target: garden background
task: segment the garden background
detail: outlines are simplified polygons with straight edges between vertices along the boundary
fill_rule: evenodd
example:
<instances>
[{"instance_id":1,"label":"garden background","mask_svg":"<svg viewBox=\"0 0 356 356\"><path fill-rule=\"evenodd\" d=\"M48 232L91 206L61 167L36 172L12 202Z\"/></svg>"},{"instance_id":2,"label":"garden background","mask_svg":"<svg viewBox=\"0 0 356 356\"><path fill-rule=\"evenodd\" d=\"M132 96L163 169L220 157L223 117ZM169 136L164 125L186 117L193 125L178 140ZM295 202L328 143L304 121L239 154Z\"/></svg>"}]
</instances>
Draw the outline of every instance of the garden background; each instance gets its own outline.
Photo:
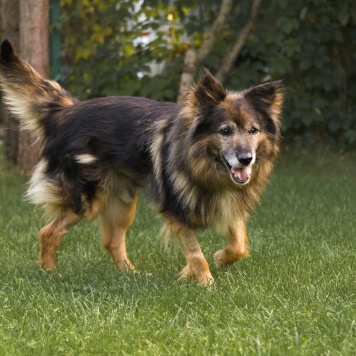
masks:
<instances>
[{"instance_id":1,"label":"garden background","mask_svg":"<svg viewBox=\"0 0 356 356\"><path fill-rule=\"evenodd\" d=\"M356 173L356 7L353 0L263 0L160 1L108 0L0 0L0 35L11 39L20 53L44 75L57 80L78 99L112 95L132 95L167 101L177 101L193 78L198 78L202 68L207 68L231 90L239 90L265 81L282 79L286 87L286 99L282 119L282 151L271 180L248 225L252 256L223 271L212 267L216 285L208 289L175 280L185 260L179 253L166 254L157 236L161 223L148 208L148 199L141 193L136 220L128 234L127 248L132 261L141 272L137 275L121 274L114 267L109 257L100 249L99 230L96 224L79 224L65 239L58 252L58 270L51 274L44 273L35 265L39 248L37 232L45 221L40 212L23 200L29 173L36 161L39 149L31 135L19 133L16 119L1 111L0 200L0 353L6 355L146 354L285 355L352 355L356 353L355 301ZM203 231L198 237L209 263L213 266L212 254L226 242L211 231Z\"/></svg>"}]
</instances>

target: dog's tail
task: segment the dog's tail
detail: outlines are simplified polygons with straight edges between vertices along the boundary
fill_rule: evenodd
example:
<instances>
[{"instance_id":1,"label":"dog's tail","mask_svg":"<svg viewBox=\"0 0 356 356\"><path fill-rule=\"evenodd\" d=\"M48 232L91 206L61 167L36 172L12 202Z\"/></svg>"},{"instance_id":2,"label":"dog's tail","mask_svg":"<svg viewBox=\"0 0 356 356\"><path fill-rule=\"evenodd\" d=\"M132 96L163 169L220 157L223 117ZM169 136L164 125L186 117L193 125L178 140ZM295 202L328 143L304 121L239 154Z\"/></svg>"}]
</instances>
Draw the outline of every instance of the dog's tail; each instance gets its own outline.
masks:
<instances>
[{"instance_id":1,"label":"dog's tail","mask_svg":"<svg viewBox=\"0 0 356 356\"><path fill-rule=\"evenodd\" d=\"M12 114L13 114L20 120L21 126L25 129L36 131L41 135L46 125L46 117L53 112L59 111L66 107L73 105L77 100L74 98L55 81L44 79L26 62L16 53L10 41L6 39L1 43L0 68L0 85L3 95L4 101Z\"/></svg>"}]
</instances>

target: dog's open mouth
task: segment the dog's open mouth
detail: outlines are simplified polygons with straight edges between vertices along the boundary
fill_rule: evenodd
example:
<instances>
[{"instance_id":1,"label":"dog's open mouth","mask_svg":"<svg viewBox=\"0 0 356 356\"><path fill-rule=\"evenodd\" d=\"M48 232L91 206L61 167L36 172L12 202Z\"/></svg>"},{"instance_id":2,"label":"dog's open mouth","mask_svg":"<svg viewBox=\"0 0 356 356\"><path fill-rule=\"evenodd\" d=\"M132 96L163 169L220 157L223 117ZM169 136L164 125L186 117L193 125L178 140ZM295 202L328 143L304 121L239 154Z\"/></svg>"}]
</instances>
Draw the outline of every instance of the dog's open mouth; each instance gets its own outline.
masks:
<instances>
[{"instance_id":1,"label":"dog's open mouth","mask_svg":"<svg viewBox=\"0 0 356 356\"><path fill-rule=\"evenodd\" d=\"M252 172L252 165L239 167L234 167L230 165L226 160L225 162L227 167L230 171L231 177L234 182L241 185L247 184L249 182Z\"/></svg>"}]
</instances>

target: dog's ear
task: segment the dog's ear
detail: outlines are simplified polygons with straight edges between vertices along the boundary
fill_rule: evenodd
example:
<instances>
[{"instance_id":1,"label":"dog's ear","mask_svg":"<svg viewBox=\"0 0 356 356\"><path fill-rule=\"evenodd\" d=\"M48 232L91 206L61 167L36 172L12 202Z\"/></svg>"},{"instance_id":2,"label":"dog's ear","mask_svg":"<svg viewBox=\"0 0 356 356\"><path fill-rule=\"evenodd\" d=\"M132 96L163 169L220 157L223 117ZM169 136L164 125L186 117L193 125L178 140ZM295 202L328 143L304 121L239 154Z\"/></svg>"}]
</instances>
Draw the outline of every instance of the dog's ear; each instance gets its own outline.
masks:
<instances>
[{"instance_id":1,"label":"dog's ear","mask_svg":"<svg viewBox=\"0 0 356 356\"><path fill-rule=\"evenodd\" d=\"M15 51L11 42L7 39L6 39L1 43L1 47L0 54L1 52L0 61L4 64L9 63L16 57L15 55Z\"/></svg>"},{"instance_id":2,"label":"dog's ear","mask_svg":"<svg viewBox=\"0 0 356 356\"><path fill-rule=\"evenodd\" d=\"M216 105L220 102L224 100L226 96L226 91L220 82L207 70L205 70L204 73L198 82L193 90L194 95L200 105Z\"/></svg>"},{"instance_id":3,"label":"dog's ear","mask_svg":"<svg viewBox=\"0 0 356 356\"><path fill-rule=\"evenodd\" d=\"M247 101L258 111L264 115L267 115L273 119L273 120L278 121L279 115L281 111L283 102L284 94L283 85L282 81L273 81L256 86L249 89L244 92L244 96Z\"/></svg>"}]
</instances>

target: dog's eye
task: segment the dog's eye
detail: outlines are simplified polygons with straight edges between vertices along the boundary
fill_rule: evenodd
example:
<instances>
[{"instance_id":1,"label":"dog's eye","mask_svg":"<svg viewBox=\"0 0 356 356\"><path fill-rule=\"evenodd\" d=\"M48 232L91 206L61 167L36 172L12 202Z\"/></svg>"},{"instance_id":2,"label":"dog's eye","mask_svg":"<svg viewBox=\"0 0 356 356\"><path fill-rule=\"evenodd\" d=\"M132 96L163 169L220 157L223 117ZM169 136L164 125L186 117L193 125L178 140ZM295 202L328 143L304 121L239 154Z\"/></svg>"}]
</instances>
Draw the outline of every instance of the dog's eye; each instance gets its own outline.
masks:
<instances>
[{"instance_id":1,"label":"dog's eye","mask_svg":"<svg viewBox=\"0 0 356 356\"><path fill-rule=\"evenodd\" d=\"M252 135L256 135L259 131L260 130L254 127L251 127L248 132L248 133Z\"/></svg>"},{"instance_id":2,"label":"dog's eye","mask_svg":"<svg viewBox=\"0 0 356 356\"><path fill-rule=\"evenodd\" d=\"M222 128L219 132L221 135L226 136L230 136L233 132L232 128L228 127L224 127L226 128Z\"/></svg>"}]
</instances>

